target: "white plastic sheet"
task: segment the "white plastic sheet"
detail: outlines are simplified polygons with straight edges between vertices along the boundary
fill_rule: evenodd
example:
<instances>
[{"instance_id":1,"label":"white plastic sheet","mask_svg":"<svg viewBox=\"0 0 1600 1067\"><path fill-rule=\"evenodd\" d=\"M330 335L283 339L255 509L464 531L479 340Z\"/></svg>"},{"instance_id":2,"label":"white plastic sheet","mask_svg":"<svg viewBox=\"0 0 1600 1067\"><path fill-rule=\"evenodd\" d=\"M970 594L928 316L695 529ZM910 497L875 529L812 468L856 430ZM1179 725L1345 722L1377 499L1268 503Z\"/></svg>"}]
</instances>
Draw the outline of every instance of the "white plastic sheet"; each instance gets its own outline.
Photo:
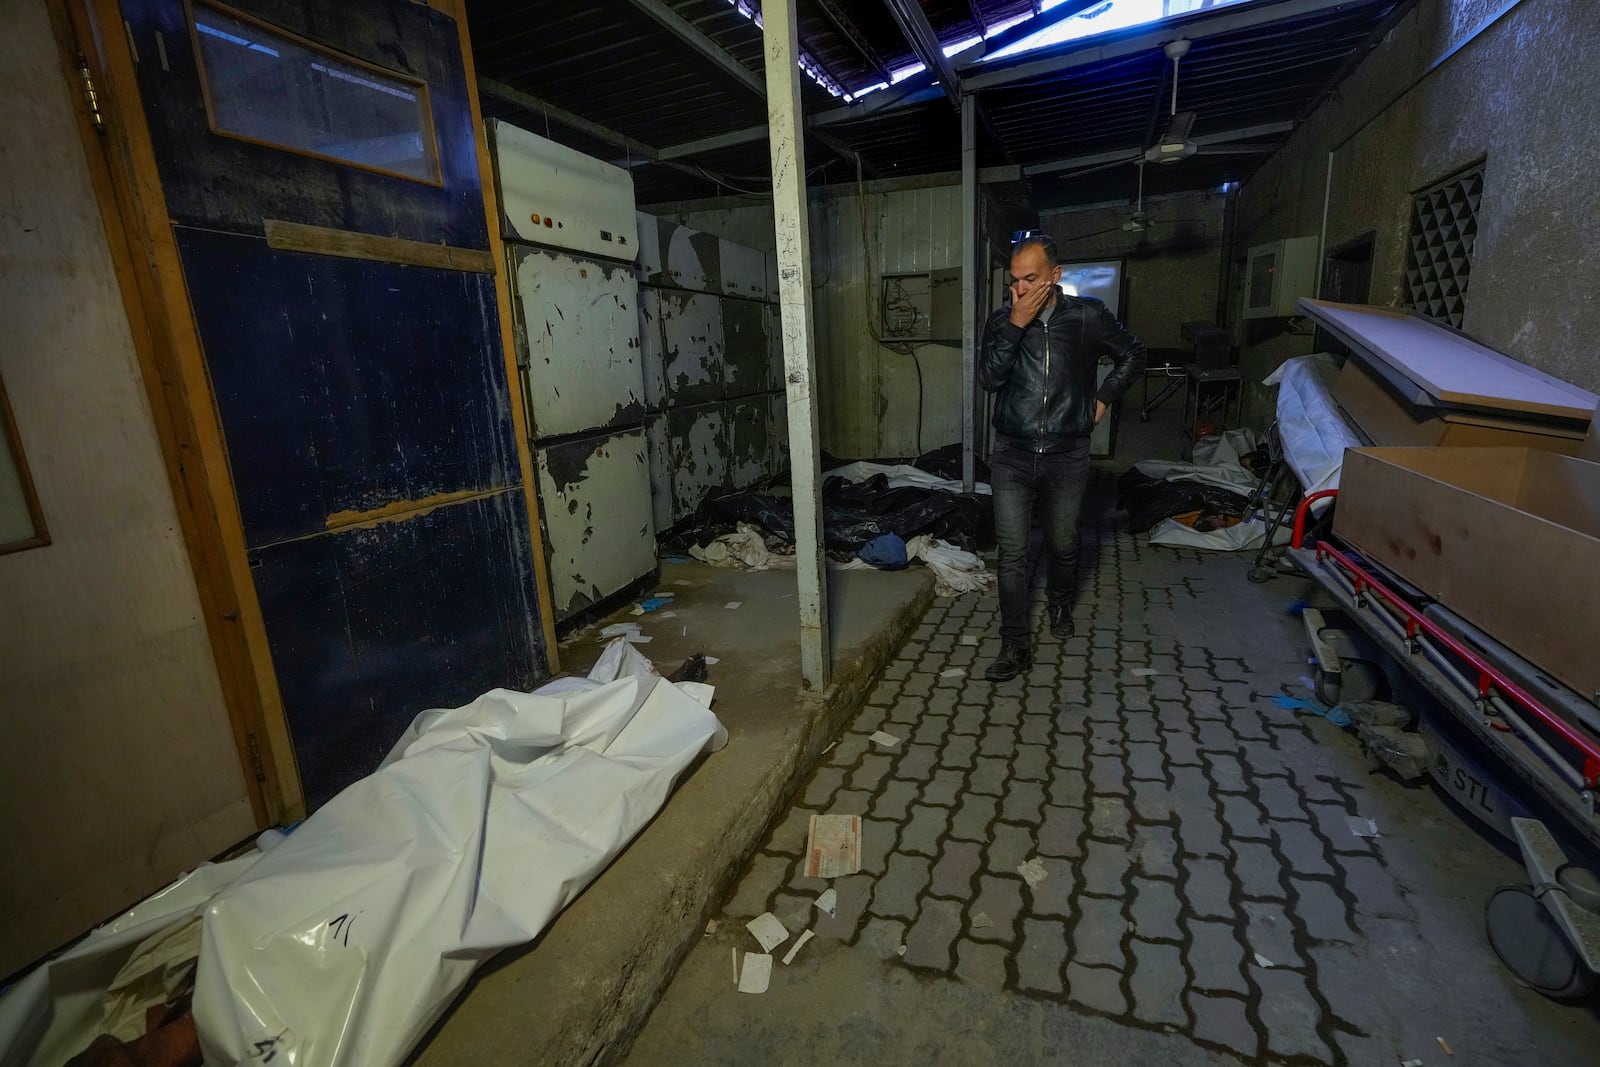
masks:
<instances>
[{"instance_id":1,"label":"white plastic sheet","mask_svg":"<svg viewBox=\"0 0 1600 1067\"><path fill-rule=\"evenodd\" d=\"M1332 385L1339 368L1335 357L1326 352L1289 359L1263 381L1263 385L1278 386L1277 424L1285 460L1308 494L1338 487L1345 449L1362 447L1362 442L1345 420L1332 396Z\"/></svg>"},{"instance_id":2,"label":"white plastic sheet","mask_svg":"<svg viewBox=\"0 0 1600 1067\"><path fill-rule=\"evenodd\" d=\"M726 732L710 709L711 686L667 683L626 640L617 640L588 679L562 680L532 695L495 689L462 708L421 713L377 772L346 789L264 856L199 870L32 974L0 1003L0 1063L54 1064L85 1047L94 1035L101 991L138 944L198 913L205 917L193 1008L207 1063L273 1062L298 1067L398 1064L458 993L475 967L502 949L529 941L607 865L662 806L678 777L701 752L725 744ZM81 980L86 968L104 976L97 984ZM96 990L59 999L57 990Z\"/></svg>"},{"instance_id":3,"label":"white plastic sheet","mask_svg":"<svg viewBox=\"0 0 1600 1067\"><path fill-rule=\"evenodd\" d=\"M1191 481L1218 486L1248 495L1257 487L1259 477L1245 469L1240 462L1242 457L1255 449L1259 443L1259 437L1251 429L1228 430L1218 437L1200 439L1194 446L1192 462L1150 460L1138 462L1135 467L1144 475L1168 481Z\"/></svg>"},{"instance_id":4,"label":"white plastic sheet","mask_svg":"<svg viewBox=\"0 0 1600 1067\"><path fill-rule=\"evenodd\" d=\"M986 570L983 561L974 554L947 542L925 535L918 535L907 544L907 553L909 558L922 560L934 573L936 581L936 594L940 596L957 596L969 592L981 592L987 590L994 581L994 575Z\"/></svg>"},{"instance_id":5,"label":"white plastic sheet","mask_svg":"<svg viewBox=\"0 0 1600 1067\"><path fill-rule=\"evenodd\" d=\"M1150 544L1222 551L1245 551L1259 548L1265 539L1267 525L1261 518L1253 517L1232 526L1210 531L1200 531L1169 518L1161 520L1150 530ZM1274 537L1274 544L1286 544L1292 537L1287 527L1280 527Z\"/></svg>"},{"instance_id":6,"label":"white plastic sheet","mask_svg":"<svg viewBox=\"0 0 1600 1067\"><path fill-rule=\"evenodd\" d=\"M960 494L963 490L962 482L958 480L944 479L909 464L886 465L862 461L848 464L823 472L824 481L837 477L849 483L864 481L881 474L887 476L889 488L901 488L908 487L949 492ZM975 482L974 492L981 495L991 495L992 489L988 483Z\"/></svg>"}]
</instances>

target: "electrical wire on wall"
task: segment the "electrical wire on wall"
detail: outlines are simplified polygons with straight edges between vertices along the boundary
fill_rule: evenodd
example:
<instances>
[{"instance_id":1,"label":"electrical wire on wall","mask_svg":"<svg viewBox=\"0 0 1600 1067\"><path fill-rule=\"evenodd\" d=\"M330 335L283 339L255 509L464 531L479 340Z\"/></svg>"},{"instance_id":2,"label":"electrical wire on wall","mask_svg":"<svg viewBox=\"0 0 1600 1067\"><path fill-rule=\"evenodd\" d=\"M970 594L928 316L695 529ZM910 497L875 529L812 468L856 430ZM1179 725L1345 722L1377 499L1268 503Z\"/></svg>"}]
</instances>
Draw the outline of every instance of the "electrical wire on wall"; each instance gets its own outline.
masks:
<instances>
[{"instance_id":1,"label":"electrical wire on wall","mask_svg":"<svg viewBox=\"0 0 1600 1067\"><path fill-rule=\"evenodd\" d=\"M922 441L925 395L923 370L917 350L924 344L886 339L879 330L879 307L873 303L873 294L882 291L882 284L873 266L872 242L867 223L867 200L860 161L858 156L856 179L860 224L866 277L872 284L862 286L868 330L877 345L890 351L910 358L915 368L917 379L917 410L915 440L916 455L920 456L923 452Z\"/></svg>"}]
</instances>

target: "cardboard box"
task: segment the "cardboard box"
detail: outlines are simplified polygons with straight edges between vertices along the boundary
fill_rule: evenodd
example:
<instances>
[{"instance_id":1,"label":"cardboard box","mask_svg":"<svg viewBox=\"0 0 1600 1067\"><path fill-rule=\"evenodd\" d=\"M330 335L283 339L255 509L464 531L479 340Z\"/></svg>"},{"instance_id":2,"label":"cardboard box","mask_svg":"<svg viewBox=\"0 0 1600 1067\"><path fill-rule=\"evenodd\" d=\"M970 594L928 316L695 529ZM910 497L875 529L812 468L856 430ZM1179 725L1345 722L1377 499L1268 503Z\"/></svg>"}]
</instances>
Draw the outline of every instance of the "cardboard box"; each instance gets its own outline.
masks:
<instances>
[{"instance_id":1,"label":"cardboard box","mask_svg":"<svg viewBox=\"0 0 1600 1067\"><path fill-rule=\"evenodd\" d=\"M1372 448L1349 450L1345 456L1333 533L1369 558L1396 573L1588 699L1600 694L1600 655L1596 655L1596 635L1600 635L1600 464L1530 448Z\"/></svg>"},{"instance_id":2,"label":"cardboard box","mask_svg":"<svg viewBox=\"0 0 1600 1067\"><path fill-rule=\"evenodd\" d=\"M1399 397L1355 358L1348 359L1336 378L1331 393L1342 411L1375 445L1401 447L1424 446L1463 447L1528 447L1577 456L1584 444L1584 431L1551 424L1416 406Z\"/></svg>"}]
</instances>

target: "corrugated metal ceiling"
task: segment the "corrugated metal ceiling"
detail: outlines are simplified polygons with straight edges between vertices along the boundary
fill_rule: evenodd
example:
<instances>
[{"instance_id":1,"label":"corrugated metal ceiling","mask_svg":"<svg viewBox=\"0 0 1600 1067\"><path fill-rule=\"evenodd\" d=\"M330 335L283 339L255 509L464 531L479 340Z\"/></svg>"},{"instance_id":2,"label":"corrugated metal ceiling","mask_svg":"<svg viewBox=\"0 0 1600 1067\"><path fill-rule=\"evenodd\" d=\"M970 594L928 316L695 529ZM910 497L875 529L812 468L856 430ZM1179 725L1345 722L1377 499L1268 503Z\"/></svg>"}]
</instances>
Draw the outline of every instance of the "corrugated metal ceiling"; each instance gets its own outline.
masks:
<instances>
[{"instance_id":1,"label":"corrugated metal ceiling","mask_svg":"<svg viewBox=\"0 0 1600 1067\"><path fill-rule=\"evenodd\" d=\"M657 150L757 128L765 124L765 102L749 82L762 79L761 31L755 21L728 0L598 0L580 5L506 0L467 0L479 78L533 97ZM1261 0L1187 16L1173 24L1172 38L1191 26L1216 27L1219 14L1255 7L1282 9L1284 17L1264 25L1198 36L1179 73L1179 109L1196 111L1195 137L1300 118L1401 0L1350 0L1337 6L1299 0ZM1171 88L1169 64L1158 43L1084 63L1102 41L1142 40L1150 25L974 68L982 71L1062 55L1075 65L1021 82L985 89L978 96L988 118L980 137L980 165L1037 164L1146 145L1164 128ZM838 145L857 151L866 167L883 177L953 170L959 166L959 120L950 101L931 89L921 101L874 112L892 89L849 106L808 78L801 78L806 114L859 108L863 117L826 125L832 145L808 136L808 166L814 182L853 178L855 166L840 155ZM882 80L883 73L918 62L883 0L797 0L802 48L836 84L852 92ZM641 204L765 188L770 173L766 138L753 131L740 142L633 169ZM1031 0L920 0L942 43L955 44L1031 10ZM1249 177L1265 155L1203 155L1146 173L1151 192L1204 188ZM630 152L527 105L484 93L484 110L603 158L622 162ZM1030 177L1039 207L1103 200L1111 189L1130 189L1136 172L1130 167L1075 176L1068 171ZM654 7L675 14L744 70L743 78L701 54L646 9ZM930 83L931 74L908 79L906 87ZM1032 31L1026 22L1005 39ZM759 4L741 0L746 13Z\"/></svg>"}]
</instances>

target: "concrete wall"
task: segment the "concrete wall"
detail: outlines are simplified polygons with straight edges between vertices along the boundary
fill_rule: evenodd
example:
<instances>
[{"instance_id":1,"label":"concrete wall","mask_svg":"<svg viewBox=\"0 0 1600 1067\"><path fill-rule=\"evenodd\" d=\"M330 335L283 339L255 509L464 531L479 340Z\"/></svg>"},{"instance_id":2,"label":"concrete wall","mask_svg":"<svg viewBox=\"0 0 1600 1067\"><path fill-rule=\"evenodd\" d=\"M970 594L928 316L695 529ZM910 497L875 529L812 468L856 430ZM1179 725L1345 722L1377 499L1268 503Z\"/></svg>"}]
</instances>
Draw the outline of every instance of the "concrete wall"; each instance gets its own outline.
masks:
<instances>
[{"instance_id":1,"label":"concrete wall","mask_svg":"<svg viewBox=\"0 0 1600 1067\"><path fill-rule=\"evenodd\" d=\"M1042 213L1040 225L1056 239L1064 260L1126 259L1123 319L1130 330L1150 347L1184 347L1179 330L1185 321L1215 321L1218 285L1223 255L1223 230L1226 195L1213 192L1155 197L1144 201L1150 225L1144 233L1130 233L1121 228L1131 215L1132 204Z\"/></svg>"},{"instance_id":2,"label":"concrete wall","mask_svg":"<svg viewBox=\"0 0 1600 1067\"><path fill-rule=\"evenodd\" d=\"M1600 186L1594 179L1600 154L1593 132L1600 121L1600 95L1593 92L1591 31L1600 26L1600 4L1593 0L1525 0L1473 39L1476 29L1502 7L1499 0L1421 0L1241 192L1238 247L1319 232L1331 151L1326 248L1375 230L1371 303L1399 305L1413 192L1481 159L1486 161L1485 184L1463 326L1472 337L1581 386L1600 390L1600 303L1593 295L1600 244ZM1311 350L1309 338L1281 336L1246 340L1244 362L1250 380L1257 381L1285 358ZM1251 387L1251 418L1258 422L1270 419L1270 399L1260 387Z\"/></svg>"},{"instance_id":3,"label":"concrete wall","mask_svg":"<svg viewBox=\"0 0 1600 1067\"><path fill-rule=\"evenodd\" d=\"M4 875L0 880L0 974L7 974L250 833L255 825L138 358L75 120L71 93L42 3L3 0L0 15L9 30L0 41L0 109L8 118L0 148L0 317L7 329L0 365L50 536L51 544L0 557L0 825L6 828Z\"/></svg>"}]
</instances>

